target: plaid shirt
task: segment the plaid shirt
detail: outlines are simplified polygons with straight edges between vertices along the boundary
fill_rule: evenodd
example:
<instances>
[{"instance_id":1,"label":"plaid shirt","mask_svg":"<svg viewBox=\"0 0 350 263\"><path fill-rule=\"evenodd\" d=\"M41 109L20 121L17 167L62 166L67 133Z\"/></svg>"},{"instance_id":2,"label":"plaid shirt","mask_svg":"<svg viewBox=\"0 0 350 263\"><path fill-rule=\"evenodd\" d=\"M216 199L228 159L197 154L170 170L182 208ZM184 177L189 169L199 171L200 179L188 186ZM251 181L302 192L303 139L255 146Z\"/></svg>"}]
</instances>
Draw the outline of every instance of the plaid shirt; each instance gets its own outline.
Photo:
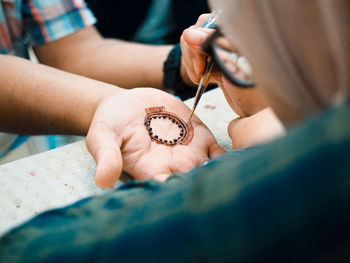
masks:
<instances>
[{"instance_id":1,"label":"plaid shirt","mask_svg":"<svg viewBox=\"0 0 350 263\"><path fill-rule=\"evenodd\" d=\"M0 54L9 54L24 57L28 57L27 47L41 45L59 39L75 32L80 29L93 24L96 20L91 12L87 7L83 0L0 0Z\"/></svg>"},{"instance_id":2,"label":"plaid shirt","mask_svg":"<svg viewBox=\"0 0 350 263\"><path fill-rule=\"evenodd\" d=\"M0 53L13 55L28 58L28 46L35 46L44 44L53 41L71 34L87 26L94 24L96 20L92 13L87 7L83 0L0 0ZM7 154L11 150L20 145L23 141L23 137L18 137L14 135L0 133L0 158Z\"/></svg>"}]
</instances>

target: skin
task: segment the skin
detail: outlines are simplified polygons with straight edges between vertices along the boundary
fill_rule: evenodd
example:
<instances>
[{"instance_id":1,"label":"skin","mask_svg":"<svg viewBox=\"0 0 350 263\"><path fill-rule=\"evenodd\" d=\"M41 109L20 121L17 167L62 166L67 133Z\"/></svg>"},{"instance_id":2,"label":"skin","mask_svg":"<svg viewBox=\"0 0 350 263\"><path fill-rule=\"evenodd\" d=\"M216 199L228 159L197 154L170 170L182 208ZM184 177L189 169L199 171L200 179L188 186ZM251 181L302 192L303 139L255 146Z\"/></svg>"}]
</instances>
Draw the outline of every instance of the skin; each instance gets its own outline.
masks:
<instances>
[{"instance_id":1,"label":"skin","mask_svg":"<svg viewBox=\"0 0 350 263\"><path fill-rule=\"evenodd\" d=\"M240 117L235 119L231 121L228 127L228 133L232 140L232 149L243 149L252 146L260 144L265 143L279 137L285 133L284 128L273 112L270 108L267 108L262 110L257 113L245 118Z\"/></svg>"},{"instance_id":2,"label":"skin","mask_svg":"<svg viewBox=\"0 0 350 263\"><path fill-rule=\"evenodd\" d=\"M87 133L93 115L99 103L106 97L119 92L121 90L114 86L66 72L42 65L33 63L27 60L21 58L5 55L0 55L0 69L2 73L0 77L0 103L1 107L0 116L1 130L7 132L30 134L72 134L83 135Z\"/></svg>"},{"instance_id":3,"label":"skin","mask_svg":"<svg viewBox=\"0 0 350 263\"><path fill-rule=\"evenodd\" d=\"M154 89L145 89L125 90L115 86L63 71L15 57L0 55L0 88L1 92L0 101L1 108L0 115L1 131L30 134L64 134L87 135L87 146L97 164L97 169L95 178L97 185L104 188L113 186L123 169L136 179L152 179L163 180L173 172L184 172L224 152L216 142L214 137L204 124L197 117L193 121L195 135L190 144L186 146L168 147L151 142L143 124L145 113L145 108L161 104L166 105L167 109L184 119L189 118L190 110L181 101L162 91Z\"/></svg>"},{"instance_id":4,"label":"skin","mask_svg":"<svg viewBox=\"0 0 350 263\"><path fill-rule=\"evenodd\" d=\"M167 57L172 47L171 45L161 46L154 46L128 42L115 39L104 39L92 25L63 38L57 40L34 48L35 53L40 63L56 68L125 88L148 87L162 88L163 72L163 64Z\"/></svg>"},{"instance_id":5,"label":"skin","mask_svg":"<svg viewBox=\"0 0 350 263\"><path fill-rule=\"evenodd\" d=\"M200 16L195 25L185 30L182 35L180 40L182 52L182 63L187 70L187 74L192 81L198 84L202 73L204 71L205 63L207 55L201 50L201 45L209 36L214 31L212 30L200 28L201 25L210 14L205 14ZM242 89L234 86L225 81L223 76L219 70L213 70L210 82L218 84L221 87L228 102L234 111L242 117L250 116L265 108L267 106L262 97L258 92L257 89ZM233 48L234 52L237 49Z\"/></svg>"},{"instance_id":6,"label":"skin","mask_svg":"<svg viewBox=\"0 0 350 263\"><path fill-rule=\"evenodd\" d=\"M187 145L178 145L174 147L158 144L152 141L147 132L144 126L145 108L161 105L166 105L166 110L170 112L176 112L176 115L185 120L189 118L190 113L190 109L179 100L174 97L156 89L140 88L122 92L116 96L111 97L102 102L95 114L87 138L87 146L97 162L96 182L99 186L106 187L112 186L119 176L122 169L137 179L147 179L152 178L163 182L171 173L188 171L192 168L202 164L209 159L224 153L223 149L218 145L213 136L206 126L196 117L191 121L194 129L194 136L191 142ZM119 114L122 110L125 114Z\"/></svg>"},{"instance_id":7,"label":"skin","mask_svg":"<svg viewBox=\"0 0 350 263\"><path fill-rule=\"evenodd\" d=\"M151 141L143 126L144 108L156 106L160 103L182 118L187 120L190 110L180 101L165 93L148 89L140 89L136 91L126 91L113 85L129 88L140 86L150 86L161 88L163 63L172 46L153 47L145 45L128 43L123 41L102 39L94 27L88 27L62 39L33 48L41 65L37 65L22 59L8 56L1 56L0 63L1 74L0 78L1 100L2 110L0 114L1 130L9 132L35 134L66 134L87 135L87 146L97 163L96 182L100 187L111 187L119 177L122 170L126 171L136 179L153 179L163 180L173 172L184 172L223 152L208 129L196 118L193 121L195 136L189 145L173 147L158 145ZM187 52L183 50L184 54L181 72L185 81L190 84L190 78L195 84L191 70L185 70L188 63ZM241 104L245 95L240 96L240 89L238 95L231 97L244 112L246 102ZM214 73L214 80L220 84L225 83L220 74ZM204 54L200 54L199 58L203 59ZM84 78L75 74L90 77ZM198 70L196 74L198 81Z\"/></svg>"},{"instance_id":8,"label":"skin","mask_svg":"<svg viewBox=\"0 0 350 263\"><path fill-rule=\"evenodd\" d=\"M90 26L58 40L39 46L33 47L35 53L40 63L59 69L98 80L128 89L139 87L151 87L163 89L163 64L173 46L169 45L148 45L124 41L116 39L106 39L102 37L94 26ZM184 65L180 65L180 73L183 80L188 86L196 87L188 76Z\"/></svg>"},{"instance_id":9,"label":"skin","mask_svg":"<svg viewBox=\"0 0 350 263\"><path fill-rule=\"evenodd\" d=\"M267 108L267 104L259 92L259 88L243 89L235 86L226 79L219 70L214 70L210 82L215 83L221 88L227 101L231 107L240 117L232 121L228 128L228 132L233 141L232 145L233 149L239 149L244 148L269 141L284 134L284 129L280 122L271 109ZM202 52L201 45L213 31L199 27L210 14L201 15L196 24L183 32L180 42L183 56L182 63L186 69L189 77L194 83L198 83L205 66L206 54ZM237 50L233 47L233 51Z\"/></svg>"}]
</instances>

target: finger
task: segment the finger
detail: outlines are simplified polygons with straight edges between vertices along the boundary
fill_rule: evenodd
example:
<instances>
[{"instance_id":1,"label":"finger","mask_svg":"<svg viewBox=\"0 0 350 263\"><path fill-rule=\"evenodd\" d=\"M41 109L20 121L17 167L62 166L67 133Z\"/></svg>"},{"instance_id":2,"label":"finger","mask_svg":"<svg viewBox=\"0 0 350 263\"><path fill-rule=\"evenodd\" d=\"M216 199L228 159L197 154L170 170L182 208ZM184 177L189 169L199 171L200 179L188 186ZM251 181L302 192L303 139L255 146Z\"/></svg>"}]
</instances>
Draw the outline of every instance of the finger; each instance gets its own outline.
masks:
<instances>
[{"instance_id":1,"label":"finger","mask_svg":"<svg viewBox=\"0 0 350 263\"><path fill-rule=\"evenodd\" d=\"M183 34L181 38L182 42L182 52L185 59L186 67L189 75L191 79L194 83L198 83L202 73L203 73L206 63L207 58L207 54L202 51L201 46L203 43L213 31L212 29L204 29L200 28L196 29L192 27L193 28L186 29Z\"/></svg>"},{"instance_id":2,"label":"finger","mask_svg":"<svg viewBox=\"0 0 350 263\"><path fill-rule=\"evenodd\" d=\"M204 40L207 36L207 34L198 30L188 29L184 31L182 38L183 45L182 46L182 51L185 64L188 74L191 79L195 83L199 81L200 75L203 71L205 66L206 56L201 50L200 45Z\"/></svg>"},{"instance_id":3,"label":"finger","mask_svg":"<svg viewBox=\"0 0 350 263\"><path fill-rule=\"evenodd\" d=\"M187 43L181 37L181 48L182 52L181 65L181 69L183 69L188 77L193 83L197 83L199 82L199 78L196 74L195 72L193 60L195 57L195 52L197 51L193 51L191 47L187 45Z\"/></svg>"},{"instance_id":4,"label":"finger","mask_svg":"<svg viewBox=\"0 0 350 263\"><path fill-rule=\"evenodd\" d=\"M206 63L206 57L202 55L198 54L196 54L192 60L193 65L195 74L198 79L200 79L201 75L204 71Z\"/></svg>"},{"instance_id":5,"label":"finger","mask_svg":"<svg viewBox=\"0 0 350 263\"><path fill-rule=\"evenodd\" d=\"M196 51L201 51L201 45L208 37L209 35L210 34L202 30L191 28L189 28L183 31L183 38L189 46L199 49Z\"/></svg>"},{"instance_id":6,"label":"finger","mask_svg":"<svg viewBox=\"0 0 350 263\"><path fill-rule=\"evenodd\" d=\"M207 13L200 15L195 25L195 27L200 27L204 22L210 15L210 13Z\"/></svg>"},{"instance_id":7,"label":"finger","mask_svg":"<svg viewBox=\"0 0 350 263\"><path fill-rule=\"evenodd\" d=\"M119 179L123 166L122 157L120 150L121 141L117 141L116 136L112 130L107 127L104 123L95 123L90 129L87 138L86 143L89 150L96 162L97 166L95 176L95 181L98 186L102 188L108 188L113 187L114 183Z\"/></svg>"},{"instance_id":8,"label":"finger","mask_svg":"<svg viewBox=\"0 0 350 263\"><path fill-rule=\"evenodd\" d=\"M97 185L101 188L111 188L119 178L122 171L122 156L119 147L115 147L114 149L110 149L106 148L100 150L98 154L99 157L96 161L97 167L95 175L95 181Z\"/></svg>"},{"instance_id":9,"label":"finger","mask_svg":"<svg viewBox=\"0 0 350 263\"><path fill-rule=\"evenodd\" d=\"M171 174L163 173L165 174L159 174L153 177L153 179L160 182L164 182L166 181L168 177L170 177Z\"/></svg>"},{"instance_id":10,"label":"finger","mask_svg":"<svg viewBox=\"0 0 350 263\"><path fill-rule=\"evenodd\" d=\"M222 155L226 153L226 151L217 143L215 143L211 145L209 149L209 157L212 159Z\"/></svg>"}]
</instances>

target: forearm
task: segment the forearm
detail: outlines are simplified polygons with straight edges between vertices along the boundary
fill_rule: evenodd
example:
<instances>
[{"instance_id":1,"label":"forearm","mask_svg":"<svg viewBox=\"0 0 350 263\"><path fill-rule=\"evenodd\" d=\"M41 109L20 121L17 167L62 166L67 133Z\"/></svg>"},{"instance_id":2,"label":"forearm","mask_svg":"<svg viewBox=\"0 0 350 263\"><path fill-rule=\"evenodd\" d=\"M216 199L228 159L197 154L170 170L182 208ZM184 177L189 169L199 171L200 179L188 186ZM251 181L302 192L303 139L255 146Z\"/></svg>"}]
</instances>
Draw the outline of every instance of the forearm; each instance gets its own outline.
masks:
<instances>
[{"instance_id":1,"label":"forearm","mask_svg":"<svg viewBox=\"0 0 350 263\"><path fill-rule=\"evenodd\" d=\"M96 31L94 27L89 27L57 41L35 48L35 52L42 63L71 72L116 85L127 88L146 86L158 88L162 88L163 74L163 64L167 57L172 47L170 46L156 46L133 43L112 39L103 39Z\"/></svg>"},{"instance_id":2,"label":"forearm","mask_svg":"<svg viewBox=\"0 0 350 263\"><path fill-rule=\"evenodd\" d=\"M163 64L171 48L170 46L158 46L144 45L116 40L110 40L112 39L100 41L97 45L96 49L88 64L92 65L94 62L95 68L88 67L86 72L75 72L86 76L126 88L145 87L153 87L161 89L163 81ZM78 68L83 69L83 67Z\"/></svg>"},{"instance_id":3,"label":"forearm","mask_svg":"<svg viewBox=\"0 0 350 263\"><path fill-rule=\"evenodd\" d=\"M0 116L0 127L1 131L31 134L69 134L86 135L93 115L97 106L101 99L110 94L119 90L110 85L54 69L43 65L35 64L23 59L15 57L0 55L0 103L1 107Z\"/></svg>"}]
</instances>

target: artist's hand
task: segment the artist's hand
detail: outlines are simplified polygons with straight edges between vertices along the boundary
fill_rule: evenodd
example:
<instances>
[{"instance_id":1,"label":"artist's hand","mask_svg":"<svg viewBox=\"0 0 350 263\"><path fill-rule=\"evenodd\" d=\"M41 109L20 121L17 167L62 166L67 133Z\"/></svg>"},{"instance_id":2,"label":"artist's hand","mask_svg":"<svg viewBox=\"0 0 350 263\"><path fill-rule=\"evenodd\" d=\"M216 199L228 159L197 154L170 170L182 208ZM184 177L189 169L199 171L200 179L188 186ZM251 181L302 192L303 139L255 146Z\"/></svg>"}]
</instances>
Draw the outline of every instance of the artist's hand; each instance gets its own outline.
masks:
<instances>
[{"instance_id":1,"label":"artist's hand","mask_svg":"<svg viewBox=\"0 0 350 263\"><path fill-rule=\"evenodd\" d=\"M199 17L196 24L185 30L184 31L181 37L180 42L182 54L181 69L181 74L183 79L186 79L186 74L193 83L198 84L202 73L203 73L205 66L207 55L201 50L201 46L203 43L214 31L213 29L205 29L200 27L203 22L208 18L210 14L204 14ZM213 83L221 83L221 72L213 69L210 82Z\"/></svg>"},{"instance_id":2,"label":"artist's hand","mask_svg":"<svg viewBox=\"0 0 350 263\"><path fill-rule=\"evenodd\" d=\"M198 84L202 73L203 73L206 61L207 55L201 50L201 46L204 42L214 30L201 28L200 26L210 14L205 14L200 16L196 24L183 32L180 42L181 44L182 55L181 70L186 72L191 81ZM212 71L210 82L215 83L223 90L226 99L231 107L239 116L244 117L250 116L265 108L267 106L263 98L259 93L257 88L245 89L235 86L226 79L221 72L215 66ZM233 52L237 52L235 45L228 39L227 40ZM186 75L183 72L182 75Z\"/></svg>"},{"instance_id":3,"label":"artist's hand","mask_svg":"<svg viewBox=\"0 0 350 263\"><path fill-rule=\"evenodd\" d=\"M178 99L166 93L159 90L146 88L140 88L121 92L116 95L108 98L103 101L97 109L87 136L87 146L94 158L97 164L97 168L95 178L97 185L104 188L113 186L123 170L129 174L135 179L152 179L163 181L172 173L177 172L185 172L197 166L202 164L207 160L216 156L224 153L224 151L217 143L213 135L203 123L195 116L192 119L192 125L194 129L194 135L192 141L187 145L177 145L173 147L155 143L150 137L144 125L144 121L146 114L145 108L160 106L165 106L166 111L174 113L187 122L190 113L190 109Z\"/></svg>"}]
</instances>

